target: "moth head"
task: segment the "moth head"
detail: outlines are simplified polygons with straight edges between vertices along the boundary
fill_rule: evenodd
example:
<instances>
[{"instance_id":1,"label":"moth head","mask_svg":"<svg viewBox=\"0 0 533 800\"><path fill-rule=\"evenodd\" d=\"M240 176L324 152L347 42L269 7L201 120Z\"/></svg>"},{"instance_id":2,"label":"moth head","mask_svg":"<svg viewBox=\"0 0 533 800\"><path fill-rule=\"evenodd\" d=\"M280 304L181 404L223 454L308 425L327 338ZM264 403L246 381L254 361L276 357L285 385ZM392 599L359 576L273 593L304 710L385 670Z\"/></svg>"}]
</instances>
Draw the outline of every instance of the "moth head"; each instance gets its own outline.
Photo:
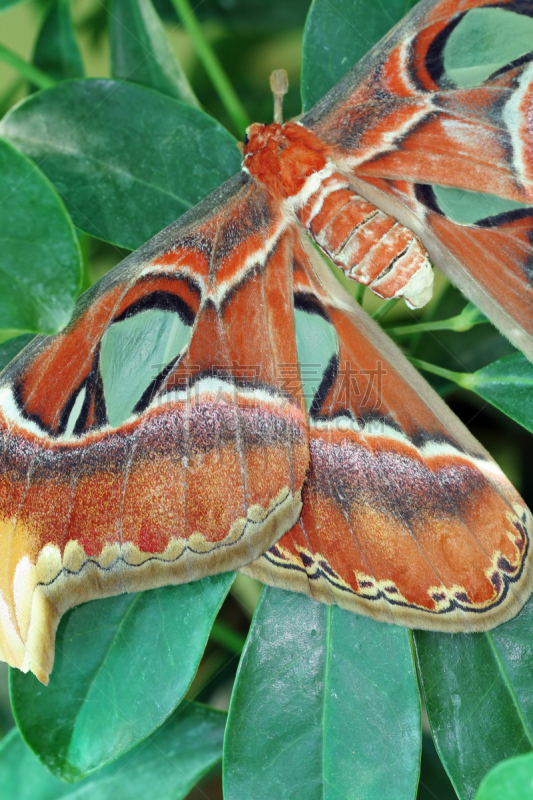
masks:
<instances>
[{"instance_id":1,"label":"moth head","mask_svg":"<svg viewBox=\"0 0 533 800\"><path fill-rule=\"evenodd\" d=\"M283 125L276 123L269 124L255 123L248 127L244 143L244 154L243 165L250 174L263 184L278 198L286 198L298 193L309 176L325 167L329 154L329 147L318 139L316 135L298 123L289 122Z\"/></svg>"}]
</instances>

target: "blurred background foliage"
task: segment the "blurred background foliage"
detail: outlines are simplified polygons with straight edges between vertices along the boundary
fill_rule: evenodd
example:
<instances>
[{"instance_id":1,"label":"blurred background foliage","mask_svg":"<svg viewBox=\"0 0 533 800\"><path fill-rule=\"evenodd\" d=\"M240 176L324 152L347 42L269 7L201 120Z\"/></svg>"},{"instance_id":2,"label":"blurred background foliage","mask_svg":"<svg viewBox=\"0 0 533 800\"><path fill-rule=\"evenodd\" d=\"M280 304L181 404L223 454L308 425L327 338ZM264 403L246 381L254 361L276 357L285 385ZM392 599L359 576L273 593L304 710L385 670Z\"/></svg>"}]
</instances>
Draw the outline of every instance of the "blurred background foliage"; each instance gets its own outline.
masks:
<instances>
[{"instance_id":1,"label":"blurred background foliage","mask_svg":"<svg viewBox=\"0 0 533 800\"><path fill-rule=\"evenodd\" d=\"M243 14L239 3L228 0L204 0L197 8L198 17L204 21L204 32L221 60L234 87L253 120L269 122L272 116L272 98L269 86L269 76L272 70L281 67L287 70L290 83L289 93L285 100L286 117L301 113L300 76L303 26L308 8L307 0L298 0L284 4L275 4L273 13L264 14L264 3L246 2L247 13ZM97 0L72 0L71 10L86 77L111 77L108 25L108 3ZM203 108L236 134L220 99L197 56L189 35L183 31L169 0L161 0L154 4L161 15L168 40L176 54ZM3 12L0 18L0 43L16 52L27 61L32 61L37 38L50 4L44 0L33 0L17 4ZM0 116L28 94L28 85L16 70L0 59ZM90 249L90 281L97 280L128 253L93 239L88 245Z\"/></svg>"},{"instance_id":2,"label":"blurred background foliage","mask_svg":"<svg viewBox=\"0 0 533 800\"><path fill-rule=\"evenodd\" d=\"M310 0L291 0L268 7L264 0L202 0L194 8L207 38L218 57L251 120L271 122L272 100L268 79L272 69L285 68L289 76L290 89L284 104L285 118L301 114L300 80L303 30ZM476 437L486 446L530 506L533 506L532 447L531 435L476 394L458 388L446 378L435 376L430 380ZM227 711L239 655L259 596L260 586L239 576L220 613L221 628L214 629L187 697ZM419 332L403 340L412 355L452 371L471 372L515 351L491 325L480 324L461 334L451 331ZM55 67L39 49L38 37L51 4L43 0L29 0L11 5L9 0L0 0L0 43L53 76ZM197 55L189 35L182 29L170 0L155 0L154 5L161 17L168 41L179 60L201 107L236 135L236 131ZM110 77L109 0L72 0L70 8L86 77ZM381 322L386 328L422 318L426 321L451 318L463 310L466 300L439 275L434 300L421 314L414 315L401 303L387 311ZM436 753L425 717L419 800L452 800L456 795ZM79 236L84 258L84 286L90 285L126 256L127 251L85 234ZM34 89L16 70L0 59L0 116ZM0 663L0 737L14 725L9 706L6 664ZM222 798L219 775L208 775L201 787L190 794L190 798ZM371 313L377 310L380 302L366 293L365 306ZM2 339L9 340L10 332L3 332ZM353 284L346 284L353 294Z\"/></svg>"}]
</instances>

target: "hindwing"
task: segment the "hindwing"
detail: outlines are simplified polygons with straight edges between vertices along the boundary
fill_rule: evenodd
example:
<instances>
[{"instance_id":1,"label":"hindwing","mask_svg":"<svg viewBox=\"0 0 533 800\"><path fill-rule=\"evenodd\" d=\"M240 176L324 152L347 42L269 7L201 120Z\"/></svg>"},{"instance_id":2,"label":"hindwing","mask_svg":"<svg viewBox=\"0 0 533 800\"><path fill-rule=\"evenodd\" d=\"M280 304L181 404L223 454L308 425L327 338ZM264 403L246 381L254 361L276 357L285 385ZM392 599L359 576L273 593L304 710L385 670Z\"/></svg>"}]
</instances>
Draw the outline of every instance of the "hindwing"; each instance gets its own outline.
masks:
<instances>
[{"instance_id":1,"label":"hindwing","mask_svg":"<svg viewBox=\"0 0 533 800\"><path fill-rule=\"evenodd\" d=\"M514 615L529 597L532 579L531 514L501 470L381 330L339 286L310 248L301 244L294 252L294 285L296 305L328 322L336 336L336 347L309 407L310 465L303 492L303 508L300 520L264 555L241 571L268 584L307 593L312 598L385 621L417 628L452 631L486 630Z\"/></svg>"}]
</instances>

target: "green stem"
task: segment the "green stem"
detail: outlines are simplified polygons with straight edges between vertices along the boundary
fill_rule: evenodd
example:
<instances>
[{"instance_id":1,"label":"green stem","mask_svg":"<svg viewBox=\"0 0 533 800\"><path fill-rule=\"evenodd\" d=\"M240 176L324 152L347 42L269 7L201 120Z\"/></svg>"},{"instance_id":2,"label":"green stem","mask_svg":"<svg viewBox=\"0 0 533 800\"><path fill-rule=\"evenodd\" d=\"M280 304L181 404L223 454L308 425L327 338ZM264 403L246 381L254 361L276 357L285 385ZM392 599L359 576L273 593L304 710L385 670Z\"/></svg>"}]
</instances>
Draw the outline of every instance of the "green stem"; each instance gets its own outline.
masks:
<instances>
[{"instance_id":1,"label":"green stem","mask_svg":"<svg viewBox=\"0 0 533 800\"><path fill-rule=\"evenodd\" d=\"M194 43L197 54L216 90L222 102L240 135L244 136L245 131L250 123L248 116L235 91L205 36L188 0L171 0L180 20Z\"/></svg>"},{"instance_id":2,"label":"green stem","mask_svg":"<svg viewBox=\"0 0 533 800\"><path fill-rule=\"evenodd\" d=\"M386 332L392 336L399 336L420 333L418 332L431 331L454 330L456 329L449 324L454 318L451 320L447 320L428 322L420 322L411 324L392 327L387 327Z\"/></svg>"},{"instance_id":3,"label":"green stem","mask_svg":"<svg viewBox=\"0 0 533 800\"><path fill-rule=\"evenodd\" d=\"M387 328L387 333L392 336L399 336L419 333L427 331L443 331L464 332L469 330L476 325L484 323L488 321L480 316L477 310L473 311L467 306L461 313L453 317L447 319L427 322L421 321L416 323Z\"/></svg>"},{"instance_id":4,"label":"green stem","mask_svg":"<svg viewBox=\"0 0 533 800\"><path fill-rule=\"evenodd\" d=\"M474 382L474 376L468 373L455 372L421 360L413 357L409 357L409 361L417 368L436 375L451 381L463 388L472 389Z\"/></svg>"},{"instance_id":5,"label":"green stem","mask_svg":"<svg viewBox=\"0 0 533 800\"><path fill-rule=\"evenodd\" d=\"M23 59L17 54L11 50L0 44L0 59L12 67L27 80L42 89L46 89L56 85L56 80L51 77L41 70Z\"/></svg>"},{"instance_id":6,"label":"green stem","mask_svg":"<svg viewBox=\"0 0 533 800\"><path fill-rule=\"evenodd\" d=\"M355 294L354 296L356 301L359 305L363 305L363 301L365 293L366 287L365 285L357 283L356 286Z\"/></svg>"},{"instance_id":7,"label":"green stem","mask_svg":"<svg viewBox=\"0 0 533 800\"><path fill-rule=\"evenodd\" d=\"M224 647L230 652L240 654L244 647L245 641L245 637L235 631L218 620L215 620L210 635L211 639Z\"/></svg>"},{"instance_id":8,"label":"green stem","mask_svg":"<svg viewBox=\"0 0 533 800\"><path fill-rule=\"evenodd\" d=\"M376 321L378 321L384 316L398 303L400 298L391 298L383 303L371 316Z\"/></svg>"}]
</instances>

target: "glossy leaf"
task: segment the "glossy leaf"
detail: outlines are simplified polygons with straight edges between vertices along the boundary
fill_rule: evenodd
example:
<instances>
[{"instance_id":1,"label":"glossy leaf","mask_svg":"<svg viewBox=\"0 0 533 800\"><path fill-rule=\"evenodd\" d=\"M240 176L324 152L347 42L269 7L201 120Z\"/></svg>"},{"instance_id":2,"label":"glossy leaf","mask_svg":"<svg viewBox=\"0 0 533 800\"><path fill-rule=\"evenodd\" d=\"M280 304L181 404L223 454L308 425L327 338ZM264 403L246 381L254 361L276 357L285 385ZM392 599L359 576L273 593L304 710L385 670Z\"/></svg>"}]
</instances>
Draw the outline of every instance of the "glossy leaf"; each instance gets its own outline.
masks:
<instances>
[{"instance_id":1,"label":"glossy leaf","mask_svg":"<svg viewBox=\"0 0 533 800\"><path fill-rule=\"evenodd\" d=\"M109 15L112 76L150 87L196 107L200 106L172 49L160 20L150 0L112 0Z\"/></svg>"},{"instance_id":2,"label":"glossy leaf","mask_svg":"<svg viewBox=\"0 0 533 800\"><path fill-rule=\"evenodd\" d=\"M468 376L464 385L479 395L533 433L533 364L520 353L516 353L493 363Z\"/></svg>"},{"instance_id":3,"label":"glossy leaf","mask_svg":"<svg viewBox=\"0 0 533 800\"><path fill-rule=\"evenodd\" d=\"M63 79L84 77L84 70L80 53L75 36L70 10L69 0L54 0L47 13L35 45L33 57L33 63L49 75L59 80Z\"/></svg>"},{"instance_id":4,"label":"glossy leaf","mask_svg":"<svg viewBox=\"0 0 533 800\"><path fill-rule=\"evenodd\" d=\"M530 634L533 621L533 603L529 602L516 618L488 633L447 635L419 631L415 633L416 648L427 712L438 752L461 800L472 800L485 773L501 760L533 750L533 695L531 691L531 675L533 671L533 642Z\"/></svg>"},{"instance_id":5,"label":"glossy leaf","mask_svg":"<svg viewBox=\"0 0 533 800\"><path fill-rule=\"evenodd\" d=\"M533 378L533 365L520 353L515 353L507 357L492 363L473 373L465 373L448 370L442 367L413 358L413 363L424 371L455 383L459 386L474 392L533 433L533 405L532 398Z\"/></svg>"},{"instance_id":6,"label":"glossy leaf","mask_svg":"<svg viewBox=\"0 0 533 800\"><path fill-rule=\"evenodd\" d=\"M33 338L33 334L24 334L12 338L5 341L0 344L0 370L2 370Z\"/></svg>"},{"instance_id":7,"label":"glossy leaf","mask_svg":"<svg viewBox=\"0 0 533 800\"><path fill-rule=\"evenodd\" d=\"M62 798L74 800L135 800L157 796L158 800L179 800L186 797L193 786L201 777L218 763L222 755L222 745L226 714L200 705L184 703L151 738L103 769L73 786L57 779L42 765L25 744L17 730L13 730L0 744L0 798L22 800L58 800Z\"/></svg>"},{"instance_id":8,"label":"glossy leaf","mask_svg":"<svg viewBox=\"0 0 533 800\"><path fill-rule=\"evenodd\" d=\"M183 698L194 676L205 647L213 621L235 577L231 572L188 584L86 603L67 613L60 623L56 643L56 659L48 688L41 685L33 675L10 670L10 689L14 716L25 740L48 769L62 779L71 781L80 779L133 747L160 726Z\"/></svg>"},{"instance_id":9,"label":"glossy leaf","mask_svg":"<svg viewBox=\"0 0 533 800\"><path fill-rule=\"evenodd\" d=\"M302 69L302 99L305 112L334 86L362 57L375 44L410 10L417 0L387 0L387 2L368 2L368 0L313 0L307 19L304 35Z\"/></svg>"},{"instance_id":10,"label":"glossy leaf","mask_svg":"<svg viewBox=\"0 0 533 800\"><path fill-rule=\"evenodd\" d=\"M132 84L101 79L64 83L32 96L14 108L0 124L0 133L39 164L61 193L77 226L91 235L130 249L135 249L240 169L240 154L231 135L210 117L197 109L147 88Z\"/></svg>"},{"instance_id":11,"label":"glossy leaf","mask_svg":"<svg viewBox=\"0 0 533 800\"><path fill-rule=\"evenodd\" d=\"M420 708L408 630L386 625L330 606L326 607L298 594L266 588L258 605L237 676L230 707L224 754L224 791L226 800L273 798L319 800L390 798L392 785L395 797L407 800L416 796L421 742Z\"/></svg>"},{"instance_id":12,"label":"glossy leaf","mask_svg":"<svg viewBox=\"0 0 533 800\"><path fill-rule=\"evenodd\" d=\"M35 165L6 142L0 140L0 203L2 211L0 226L0 324L3 329L55 333L68 322L81 285L82 271L81 255L73 225L59 197L51 184Z\"/></svg>"},{"instance_id":13,"label":"glossy leaf","mask_svg":"<svg viewBox=\"0 0 533 800\"><path fill-rule=\"evenodd\" d=\"M506 760L494 767L483 780L474 800L530 800L533 796L533 753Z\"/></svg>"}]
</instances>

